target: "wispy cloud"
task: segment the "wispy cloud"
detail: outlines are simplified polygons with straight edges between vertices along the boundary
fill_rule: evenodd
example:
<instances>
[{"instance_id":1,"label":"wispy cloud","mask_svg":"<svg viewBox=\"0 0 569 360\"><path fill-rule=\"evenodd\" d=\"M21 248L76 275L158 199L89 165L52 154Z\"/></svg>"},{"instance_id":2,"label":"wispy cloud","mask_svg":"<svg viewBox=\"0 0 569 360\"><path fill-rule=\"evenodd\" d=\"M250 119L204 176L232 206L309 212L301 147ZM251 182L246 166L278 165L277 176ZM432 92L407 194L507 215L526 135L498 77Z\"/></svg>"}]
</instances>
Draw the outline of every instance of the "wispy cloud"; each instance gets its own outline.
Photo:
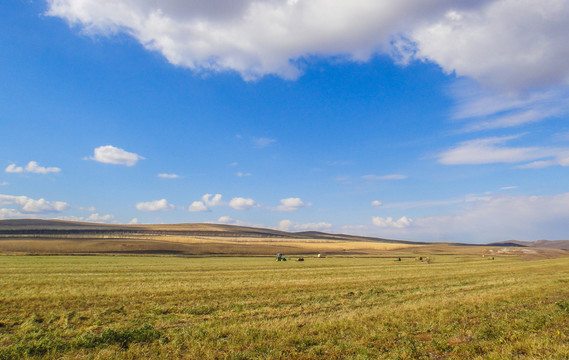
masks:
<instances>
[{"instance_id":1,"label":"wispy cloud","mask_svg":"<svg viewBox=\"0 0 569 360\"><path fill-rule=\"evenodd\" d=\"M457 146L439 154L438 159L439 163L447 165L473 165L499 163L519 163L533 161L533 163L520 166L520 168L542 167L556 165L569 166L569 148L553 148L533 146L531 147L513 147L505 145L511 140L520 138L523 135L515 135L512 136L483 138L461 142Z\"/></svg>"},{"instance_id":2,"label":"wispy cloud","mask_svg":"<svg viewBox=\"0 0 569 360\"><path fill-rule=\"evenodd\" d=\"M269 138L265 137L261 137L259 138L253 138L253 140L252 140L255 147L260 148L264 148L276 142L276 139Z\"/></svg>"},{"instance_id":3,"label":"wispy cloud","mask_svg":"<svg viewBox=\"0 0 569 360\"><path fill-rule=\"evenodd\" d=\"M407 175L397 174L379 175L369 174L367 175L362 176L363 179L368 180L403 180L407 178Z\"/></svg>"},{"instance_id":4,"label":"wispy cloud","mask_svg":"<svg viewBox=\"0 0 569 360\"><path fill-rule=\"evenodd\" d=\"M181 177L177 174L169 173L159 173L157 176L157 177L165 179L176 179Z\"/></svg>"},{"instance_id":5,"label":"wispy cloud","mask_svg":"<svg viewBox=\"0 0 569 360\"><path fill-rule=\"evenodd\" d=\"M414 218L410 226L398 227L384 227L381 231L381 236L401 238L415 240L469 242L484 243L494 241L502 241L511 239L524 240L549 239L566 239L569 232L569 224L567 220L569 216L569 192L550 196L494 196L487 201L474 202L465 207L447 215L443 215Z\"/></svg>"}]
</instances>

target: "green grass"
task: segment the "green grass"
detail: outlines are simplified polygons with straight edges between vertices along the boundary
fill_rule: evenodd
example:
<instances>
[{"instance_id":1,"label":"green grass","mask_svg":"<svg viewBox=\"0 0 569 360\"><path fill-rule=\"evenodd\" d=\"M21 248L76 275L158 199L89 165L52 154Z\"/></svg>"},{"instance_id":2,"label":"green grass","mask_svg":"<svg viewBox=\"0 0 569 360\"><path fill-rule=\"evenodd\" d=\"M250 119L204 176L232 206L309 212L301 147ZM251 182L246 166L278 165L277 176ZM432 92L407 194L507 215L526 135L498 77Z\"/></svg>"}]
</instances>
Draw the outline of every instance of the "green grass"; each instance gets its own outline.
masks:
<instances>
[{"instance_id":1,"label":"green grass","mask_svg":"<svg viewBox=\"0 0 569 360\"><path fill-rule=\"evenodd\" d=\"M250 359L440 359L569 358L569 258L529 261L513 258L484 258L445 256L430 257L428 262L405 258L400 263L392 259L346 258L307 259L303 262L276 262L268 258L207 258L197 259L170 257L81 257L1 256L0 261L0 359L26 358L103 359L111 358Z\"/></svg>"}]
</instances>

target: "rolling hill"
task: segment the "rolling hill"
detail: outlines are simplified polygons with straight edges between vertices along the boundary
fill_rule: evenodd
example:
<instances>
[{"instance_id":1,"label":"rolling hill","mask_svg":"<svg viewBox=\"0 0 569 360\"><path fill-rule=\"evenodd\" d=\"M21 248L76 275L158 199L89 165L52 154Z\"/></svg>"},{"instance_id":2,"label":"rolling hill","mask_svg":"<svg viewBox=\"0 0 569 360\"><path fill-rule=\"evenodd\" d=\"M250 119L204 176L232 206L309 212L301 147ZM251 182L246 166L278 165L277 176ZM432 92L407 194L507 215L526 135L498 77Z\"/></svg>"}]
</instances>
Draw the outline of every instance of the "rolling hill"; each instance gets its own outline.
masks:
<instances>
[{"instance_id":1,"label":"rolling hill","mask_svg":"<svg viewBox=\"0 0 569 360\"><path fill-rule=\"evenodd\" d=\"M196 223L144 225L119 225L50 220L16 219L14 220L0 220L0 253L7 254L171 254L194 256L254 256L273 255L277 252L302 256L314 256L321 254L328 256L415 256L421 254L529 254L534 255L545 254L552 255L569 253L564 250L565 243L539 241L531 243L510 242L485 245L434 243L426 243L311 231L299 232L286 232L277 230L220 224Z\"/></svg>"}]
</instances>

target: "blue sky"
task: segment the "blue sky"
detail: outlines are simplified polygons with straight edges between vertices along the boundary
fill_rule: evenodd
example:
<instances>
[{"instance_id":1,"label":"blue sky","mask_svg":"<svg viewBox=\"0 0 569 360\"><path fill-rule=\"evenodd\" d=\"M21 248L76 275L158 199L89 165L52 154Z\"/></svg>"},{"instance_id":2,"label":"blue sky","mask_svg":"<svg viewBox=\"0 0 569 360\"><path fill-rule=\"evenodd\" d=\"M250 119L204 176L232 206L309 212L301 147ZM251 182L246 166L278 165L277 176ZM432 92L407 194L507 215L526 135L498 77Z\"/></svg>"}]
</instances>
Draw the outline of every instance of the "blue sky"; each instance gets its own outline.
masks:
<instances>
[{"instance_id":1,"label":"blue sky","mask_svg":"<svg viewBox=\"0 0 569 360\"><path fill-rule=\"evenodd\" d=\"M115 223L159 223L210 222L268 227L290 231L316 230L422 241L461 241L478 243L511 239L569 239L569 123L569 63L569 6L565 1L503 0L463 2L440 0L418 5L414 2L293 0L222 2L218 1L84 0L11 0L0 3L0 218L46 218Z\"/></svg>"}]
</instances>

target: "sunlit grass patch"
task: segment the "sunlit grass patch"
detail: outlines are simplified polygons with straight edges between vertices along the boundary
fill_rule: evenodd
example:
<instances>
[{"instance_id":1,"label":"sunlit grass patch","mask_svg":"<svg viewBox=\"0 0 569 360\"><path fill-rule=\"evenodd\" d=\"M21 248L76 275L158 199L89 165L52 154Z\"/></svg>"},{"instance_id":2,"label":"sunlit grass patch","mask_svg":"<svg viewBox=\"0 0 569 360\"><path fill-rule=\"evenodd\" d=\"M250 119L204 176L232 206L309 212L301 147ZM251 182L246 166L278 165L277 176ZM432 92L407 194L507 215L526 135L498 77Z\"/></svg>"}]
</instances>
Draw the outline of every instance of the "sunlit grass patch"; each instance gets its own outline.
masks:
<instances>
[{"instance_id":1,"label":"sunlit grass patch","mask_svg":"<svg viewBox=\"0 0 569 360\"><path fill-rule=\"evenodd\" d=\"M511 358L567 358L569 354L569 292L563 281L569 277L569 258L529 261L511 257L490 261L476 257L430 256L430 263L413 259L344 258L308 259L304 262L276 262L269 258L213 258L195 259L164 257L0 257L0 359L25 358L81 358L318 359Z\"/></svg>"}]
</instances>

